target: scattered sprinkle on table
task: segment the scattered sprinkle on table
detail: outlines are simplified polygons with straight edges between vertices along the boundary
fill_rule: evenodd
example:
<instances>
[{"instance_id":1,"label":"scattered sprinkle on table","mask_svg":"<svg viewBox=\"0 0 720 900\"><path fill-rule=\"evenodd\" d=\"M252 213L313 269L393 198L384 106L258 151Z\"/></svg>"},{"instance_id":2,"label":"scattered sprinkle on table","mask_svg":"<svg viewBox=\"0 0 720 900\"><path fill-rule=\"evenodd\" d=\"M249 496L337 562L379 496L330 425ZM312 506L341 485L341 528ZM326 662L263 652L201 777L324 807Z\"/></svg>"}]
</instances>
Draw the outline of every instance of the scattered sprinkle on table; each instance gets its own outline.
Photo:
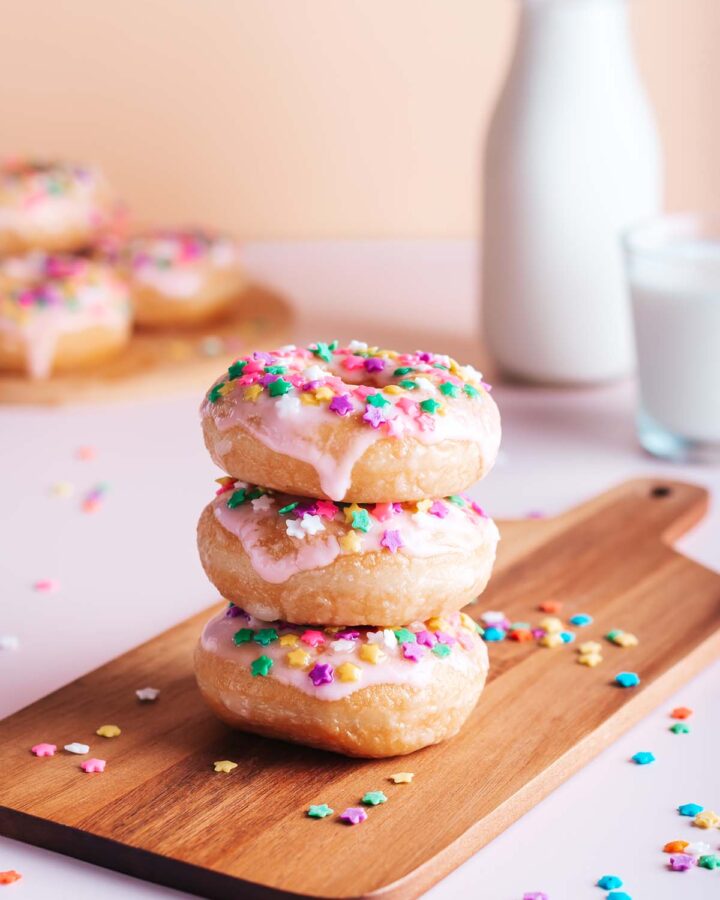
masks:
<instances>
[{"instance_id":1,"label":"scattered sprinkle on table","mask_svg":"<svg viewBox=\"0 0 720 900\"><path fill-rule=\"evenodd\" d=\"M502 629L493 626L485 629L483 637L486 642L499 642L505 639L507 633Z\"/></svg>"},{"instance_id":2,"label":"scattered sprinkle on table","mask_svg":"<svg viewBox=\"0 0 720 900\"><path fill-rule=\"evenodd\" d=\"M698 860L698 865L701 867L712 870L720 868L720 857L714 854L707 854L705 855L701 855Z\"/></svg>"},{"instance_id":3,"label":"scattered sprinkle on table","mask_svg":"<svg viewBox=\"0 0 720 900\"><path fill-rule=\"evenodd\" d=\"M677 854L670 856L668 864L670 869L674 871L681 871L679 872L687 871L694 867L695 863L695 858L687 854Z\"/></svg>"},{"instance_id":4,"label":"scattered sprinkle on table","mask_svg":"<svg viewBox=\"0 0 720 900\"><path fill-rule=\"evenodd\" d=\"M31 747L31 752L37 757L49 757L54 755L57 749L56 745L50 743L42 742Z\"/></svg>"},{"instance_id":5,"label":"scattered sprinkle on table","mask_svg":"<svg viewBox=\"0 0 720 900\"><path fill-rule=\"evenodd\" d=\"M88 445L83 445L77 448L75 455L78 460L85 461L90 461L95 459L97 454L95 447Z\"/></svg>"},{"instance_id":6,"label":"scattered sprinkle on table","mask_svg":"<svg viewBox=\"0 0 720 900\"><path fill-rule=\"evenodd\" d=\"M53 484L51 488L51 495L60 498L68 498L74 495L75 487L71 482L61 481Z\"/></svg>"},{"instance_id":7,"label":"scattered sprinkle on table","mask_svg":"<svg viewBox=\"0 0 720 900\"><path fill-rule=\"evenodd\" d=\"M0 885L7 885L19 881L22 877L21 873L20 873L15 870L7 870L5 871L0 871Z\"/></svg>"},{"instance_id":8,"label":"scattered sprinkle on table","mask_svg":"<svg viewBox=\"0 0 720 900\"><path fill-rule=\"evenodd\" d=\"M581 627L589 625L593 623L593 618L591 615L583 613L573 615L569 620L569 623L575 626Z\"/></svg>"},{"instance_id":9,"label":"scattered sprinkle on table","mask_svg":"<svg viewBox=\"0 0 720 900\"><path fill-rule=\"evenodd\" d=\"M49 593L56 592L59 588L59 582L55 579L40 579L35 581L33 585L34 590L38 592Z\"/></svg>"},{"instance_id":10,"label":"scattered sprinkle on table","mask_svg":"<svg viewBox=\"0 0 720 900\"><path fill-rule=\"evenodd\" d=\"M688 846L688 842L681 840L675 840L665 844L663 848L663 852L668 853L683 853Z\"/></svg>"},{"instance_id":11,"label":"scattered sprinkle on table","mask_svg":"<svg viewBox=\"0 0 720 900\"><path fill-rule=\"evenodd\" d=\"M621 878L615 875L603 875L596 883L598 887L604 890L612 890L623 886L623 882Z\"/></svg>"},{"instance_id":12,"label":"scattered sprinkle on table","mask_svg":"<svg viewBox=\"0 0 720 900\"><path fill-rule=\"evenodd\" d=\"M640 684L640 677L635 672L622 672L615 676L615 682L620 686L624 688L629 688L634 687Z\"/></svg>"},{"instance_id":13,"label":"scattered sprinkle on table","mask_svg":"<svg viewBox=\"0 0 720 900\"><path fill-rule=\"evenodd\" d=\"M400 772L389 776L389 780L396 784L411 783L414 777L414 773L410 772Z\"/></svg>"},{"instance_id":14,"label":"scattered sprinkle on table","mask_svg":"<svg viewBox=\"0 0 720 900\"><path fill-rule=\"evenodd\" d=\"M525 892L523 895L523 900L549 900L549 895L544 892Z\"/></svg>"},{"instance_id":15,"label":"scattered sprinkle on table","mask_svg":"<svg viewBox=\"0 0 720 900\"><path fill-rule=\"evenodd\" d=\"M323 803L324 804L312 805L308 808L307 813L306 813L308 817L318 819L324 818L333 814L334 810L327 804Z\"/></svg>"},{"instance_id":16,"label":"scattered sprinkle on table","mask_svg":"<svg viewBox=\"0 0 720 900\"><path fill-rule=\"evenodd\" d=\"M119 736L121 733L121 729L117 725L107 724L99 727L96 732L97 735L102 737L109 738L113 738Z\"/></svg>"},{"instance_id":17,"label":"scattered sprinkle on table","mask_svg":"<svg viewBox=\"0 0 720 900\"><path fill-rule=\"evenodd\" d=\"M562 603L558 601L545 601L540 603L538 607L539 611L550 614L556 614L560 612L562 608Z\"/></svg>"},{"instance_id":18,"label":"scattered sprinkle on table","mask_svg":"<svg viewBox=\"0 0 720 900\"><path fill-rule=\"evenodd\" d=\"M105 771L106 764L106 760L95 758L91 758L81 763L80 768L86 773L101 773Z\"/></svg>"},{"instance_id":19,"label":"scattered sprinkle on table","mask_svg":"<svg viewBox=\"0 0 720 900\"><path fill-rule=\"evenodd\" d=\"M646 765L651 763L655 761L656 759L655 755L649 751L641 751L634 754L631 758L637 765Z\"/></svg>"},{"instance_id":20,"label":"scattered sprinkle on table","mask_svg":"<svg viewBox=\"0 0 720 900\"><path fill-rule=\"evenodd\" d=\"M135 690L136 698L142 702L152 702L156 700L161 690L151 687Z\"/></svg>"},{"instance_id":21,"label":"scattered sprinkle on table","mask_svg":"<svg viewBox=\"0 0 720 900\"><path fill-rule=\"evenodd\" d=\"M0 651L16 651L19 647L19 638L15 635L0 635Z\"/></svg>"},{"instance_id":22,"label":"scattered sprinkle on table","mask_svg":"<svg viewBox=\"0 0 720 900\"><path fill-rule=\"evenodd\" d=\"M673 733L677 735L678 734L686 734L690 733L691 729L686 723L682 722L677 722L668 729Z\"/></svg>"},{"instance_id":23,"label":"scattered sprinkle on table","mask_svg":"<svg viewBox=\"0 0 720 900\"><path fill-rule=\"evenodd\" d=\"M101 483L87 492L82 501L81 508L84 513L93 513L99 510L102 505L102 500L108 489L107 483Z\"/></svg>"},{"instance_id":24,"label":"scattered sprinkle on table","mask_svg":"<svg viewBox=\"0 0 720 900\"><path fill-rule=\"evenodd\" d=\"M238 764L232 761L228 760L222 760L220 761L216 761L213 763L214 771L217 773L224 773L228 774L237 768Z\"/></svg>"},{"instance_id":25,"label":"scattered sprinkle on table","mask_svg":"<svg viewBox=\"0 0 720 900\"><path fill-rule=\"evenodd\" d=\"M369 791L362 797L361 802L366 805L375 806L386 803L388 798L382 791Z\"/></svg>"},{"instance_id":26,"label":"scattered sprinkle on table","mask_svg":"<svg viewBox=\"0 0 720 900\"><path fill-rule=\"evenodd\" d=\"M350 825L356 825L363 822L367 819L367 814L365 810L359 807L349 807L340 814L340 819Z\"/></svg>"},{"instance_id":27,"label":"scattered sprinkle on table","mask_svg":"<svg viewBox=\"0 0 720 900\"><path fill-rule=\"evenodd\" d=\"M77 742L72 742L64 746L64 750L71 753L76 754L85 754L89 752L89 745L83 743Z\"/></svg>"},{"instance_id":28,"label":"scattered sprinkle on table","mask_svg":"<svg viewBox=\"0 0 720 900\"><path fill-rule=\"evenodd\" d=\"M692 823L697 827L707 829L720 827L720 817L714 811L708 810L704 810L696 815Z\"/></svg>"},{"instance_id":29,"label":"scattered sprinkle on table","mask_svg":"<svg viewBox=\"0 0 720 900\"><path fill-rule=\"evenodd\" d=\"M687 843L685 847L681 852L685 852L691 855L700 856L711 852L712 848L707 842L701 841L697 841L692 843Z\"/></svg>"},{"instance_id":30,"label":"scattered sprinkle on table","mask_svg":"<svg viewBox=\"0 0 720 900\"><path fill-rule=\"evenodd\" d=\"M693 714L693 710L689 708L685 707L676 707L671 711L670 716L671 718L683 720L689 718Z\"/></svg>"},{"instance_id":31,"label":"scattered sprinkle on table","mask_svg":"<svg viewBox=\"0 0 720 900\"><path fill-rule=\"evenodd\" d=\"M625 892L621 891L611 891L607 896L606 900L632 900L631 896Z\"/></svg>"},{"instance_id":32,"label":"scattered sprinkle on table","mask_svg":"<svg viewBox=\"0 0 720 900\"><path fill-rule=\"evenodd\" d=\"M694 817L705 810L703 806L695 803L688 803L679 805L677 809L681 816Z\"/></svg>"}]
</instances>

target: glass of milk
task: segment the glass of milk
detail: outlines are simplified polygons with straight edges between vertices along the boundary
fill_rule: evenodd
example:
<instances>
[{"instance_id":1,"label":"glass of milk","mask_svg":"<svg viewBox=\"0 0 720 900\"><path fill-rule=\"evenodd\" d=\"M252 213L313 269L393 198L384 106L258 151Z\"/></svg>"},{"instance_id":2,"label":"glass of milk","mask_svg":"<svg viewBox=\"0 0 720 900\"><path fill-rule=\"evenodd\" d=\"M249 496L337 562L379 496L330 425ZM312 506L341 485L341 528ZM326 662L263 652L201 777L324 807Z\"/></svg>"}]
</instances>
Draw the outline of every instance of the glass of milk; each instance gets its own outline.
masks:
<instances>
[{"instance_id":1,"label":"glass of milk","mask_svg":"<svg viewBox=\"0 0 720 900\"><path fill-rule=\"evenodd\" d=\"M638 366L639 391L638 434L642 448L657 456L680 461L720 461L720 215L679 214L658 217L630 230L622 239L631 295Z\"/></svg>"}]
</instances>

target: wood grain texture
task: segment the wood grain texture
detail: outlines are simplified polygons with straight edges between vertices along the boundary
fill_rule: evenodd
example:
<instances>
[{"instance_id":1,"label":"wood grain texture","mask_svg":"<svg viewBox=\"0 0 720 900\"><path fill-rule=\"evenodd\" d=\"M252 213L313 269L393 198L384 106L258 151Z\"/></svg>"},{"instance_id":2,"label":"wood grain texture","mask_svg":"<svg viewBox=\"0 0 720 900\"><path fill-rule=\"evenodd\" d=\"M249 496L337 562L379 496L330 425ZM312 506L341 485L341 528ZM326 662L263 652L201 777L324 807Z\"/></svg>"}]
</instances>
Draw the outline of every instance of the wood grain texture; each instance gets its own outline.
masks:
<instances>
[{"instance_id":1,"label":"wood grain texture","mask_svg":"<svg viewBox=\"0 0 720 900\"><path fill-rule=\"evenodd\" d=\"M121 354L99 365L76 372L55 375L45 380L34 381L22 375L0 372L0 403L44 405L125 400L167 394L189 389L204 390L225 366L248 348L268 348L281 345L288 340L293 319L289 303L268 288L255 284L249 286L238 298L236 306L230 314L199 326L174 329L133 331L128 348ZM220 353L208 353L208 344L217 338L225 345Z\"/></svg>"},{"instance_id":2,"label":"wood grain texture","mask_svg":"<svg viewBox=\"0 0 720 900\"><path fill-rule=\"evenodd\" d=\"M701 519L708 501L704 489L680 483L637 480L622 485L554 519L505 523L496 573L480 603L468 610L501 609L513 620L538 621L537 603L549 599L562 600L564 617L580 611L594 615L594 625L579 630L582 639L598 639L612 627L635 632L640 646L624 649L606 644L603 663L594 670L579 666L572 646L554 650L509 642L491 645L491 675L480 704L457 739L398 760L360 761L229 731L206 711L195 688L190 655L208 610L6 719L0 727L0 831L6 835L213 898L289 896L415 898L524 813L706 663L720 649L720 576L675 552L667 543ZM328 802L338 813L372 789L384 789L390 802L370 811L367 823L345 827L334 818L314 822L303 815L309 803ZM93 754L109 760L103 775L83 775L79 758L59 750L54 758L35 759L28 749L39 740L62 745L71 740L87 741ZM613 677L622 670L638 671L643 683L630 691L614 686ZM136 702L133 690L150 684L163 690L155 705ZM93 734L102 723L116 723L124 730L119 738L104 741ZM386 779L400 769L416 772L412 785L394 785ZM211 763L227 758L239 763L231 775L214 774Z\"/></svg>"}]
</instances>

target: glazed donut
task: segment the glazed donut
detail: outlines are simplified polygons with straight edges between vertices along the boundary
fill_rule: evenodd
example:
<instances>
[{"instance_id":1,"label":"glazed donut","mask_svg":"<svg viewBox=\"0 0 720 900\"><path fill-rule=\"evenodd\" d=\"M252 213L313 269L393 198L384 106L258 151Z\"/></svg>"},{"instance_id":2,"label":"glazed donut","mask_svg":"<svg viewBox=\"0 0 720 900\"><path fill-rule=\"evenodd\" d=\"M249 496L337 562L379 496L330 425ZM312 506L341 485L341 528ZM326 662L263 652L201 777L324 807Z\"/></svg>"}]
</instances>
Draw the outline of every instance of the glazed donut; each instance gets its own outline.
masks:
<instances>
[{"instance_id":1,"label":"glazed donut","mask_svg":"<svg viewBox=\"0 0 720 900\"><path fill-rule=\"evenodd\" d=\"M150 327L167 327L191 325L212 319L228 311L247 286L247 278L240 264L238 246L230 238L198 230L160 230L131 237L115 254L118 269L129 285L137 324Z\"/></svg>"},{"instance_id":2,"label":"glazed donut","mask_svg":"<svg viewBox=\"0 0 720 900\"><path fill-rule=\"evenodd\" d=\"M291 347L239 358L213 385L200 408L206 446L217 465L236 478L302 496L370 503L409 501L460 493L489 471L497 454L500 438L500 415L480 374L470 366L461 366L447 356L421 352L400 354L354 341L346 349L317 342L308 349Z\"/></svg>"},{"instance_id":3,"label":"glazed donut","mask_svg":"<svg viewBox=\"0 0 720 900\"><path fill-rule=\"evenodd\" d=\"M447 499L367 505L309 501L223 478L220 495L203 510L198 526L198 548L205 573L222 596L241 603L250 614L266 620L283 619L294 623L321 622L327 625L390 625L454 611L473 601L482 592L490 576L499 535L495 525L478 505L459 494Z\"/></svg>"},{"instance_id":4,"label":"glazed donut","mask_svg":"<svg viewBox=\"0 0 720 900\"><path fill-rule=\"evenodd\" d=\"M0 255L18 254L33 250L41 250L54 253L77 251L88 247L102 231L112 224L117 213L117 207L103 176L97 169L72 163L29 160L8 160L0 165Z\"/></svg>"},{"instance_id":5,"label":"glazed donut","mask_svg":"<svg viewBox=\"0 0 720 900\"><path fill-rule=\"evenodd\" d=\"M128 342L130 331L130 308L127 288L107 267L80 257L56 256L35 253L22 257L13 257L0 261L0 370L26 373L35 378L44 378L53 373L77 369L99 362L120 351Z\"/></svg>"},{"instance_id":6,"label":"glazed donut","mask_svg":"<svg viewBox=\"0 0 720 900\"><path fill-rule=\"evenodd\" d=\"M488 668L487 650L474 622L464 612L394 630L316 628L258 621L233 604L211 619L204 629L195 653L195 670L199 687L212 712L232 727L354 756L383 757L405 754L453 736L461 728L481 694Z\"/></svg>"}]
</instances>

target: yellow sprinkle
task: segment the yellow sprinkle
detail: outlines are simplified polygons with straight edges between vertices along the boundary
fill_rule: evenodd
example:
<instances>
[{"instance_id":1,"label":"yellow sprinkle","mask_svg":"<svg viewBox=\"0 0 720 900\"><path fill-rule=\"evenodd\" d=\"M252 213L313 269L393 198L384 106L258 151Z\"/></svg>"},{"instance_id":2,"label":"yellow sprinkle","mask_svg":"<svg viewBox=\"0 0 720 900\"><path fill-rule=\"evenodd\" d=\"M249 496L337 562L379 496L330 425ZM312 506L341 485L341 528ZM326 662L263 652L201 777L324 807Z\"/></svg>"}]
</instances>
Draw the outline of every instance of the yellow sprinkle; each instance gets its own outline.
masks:
<instances>
[{"instance_id":1,"label":"yellow sprinkle","mask_svg":"<svg viewBox=\"0 0 720 900\"><path fill-rule=\"evenodd\" d=\"M280 637L280 646L287 647L295 647L298 645L299 639L298 635L290 633L291 634L286 634Z\"/></svg>"},{"instance_id":2,"label":"yellow sprinkle","mask_svg":"<svg viewBox=\"0 0 720 900\"><path fill-rule=\"evenodd\" d=\"M583 655L588 654L600 654L602 650L601 644L595 641L588 641L579 645L577 649L579 653Z\"/></svg>"},{"instance_id":3,"label":"yellow sprinkle","mask_svg":"<svg viewBox=\"0 0 720 900\"><path fill-rule=\"evenodd\" d=\"M476 622L467 614L461 611L460 616L460 621L462 626L470 631L475 632L476 630Z\"/></svg>"},{"instance_id":4,"label":"yellow sprinkle","mask_svg":"<svg viewBox=\"0 0 720 900\"><path fill-rule=\"evenodd\" d=\"M694 818L693 823L696 826L705 829L714 828L720 826L720 817L713 811L708 810L700 813Z\"/></svg>"},{"instance_id":5,"label":"yellow sprinkle","mask_svg":"<svg viewBox=\"0 0 720 900\"><path fill-rule=\"evenodd\" d=\"M583 653L578 658L578 663L589 667L594 667L598 665L602 662L602 656L598 653Z\"/></svg>"},{"instance_id":6,"label":"yellow sprinkle","mask_svg":"<svg viewBox=\"0 0 720 900\"><path fill-rule=\"evenodd\" d=\"M410 772L400 772L389 776L389 779L396 784L407 783L411 783L414 777L414 773Z\"/></svg>"},{"instance_id":7,"label":"yellow sprinkle","mask_svg":"<svg viewBox=\"0 0 720 900\"><path fill-rule=\"evenodd\" d=\"M310 663L310 655L305 650L298 648L293 650L287 654L287 660L289 665L294 668L304 668Z\"/></svg>"},{"instance_id":8,"label":"yellow sprinkle","mask_svg":"<svg viewBox=\"0 0 720 900\"><path fill-rule=\"evenodd\" d=\"M377 664L385 658L385 655L378 645L374 644L363 644L360 648L359 653L360 659L361 659L372 664Z\"/></svg>"},{"instance_id":9,"label":"yellow sprinkle","mask_svg":"<svg viewBox=\"0 0 720 900\"><path fill-rule=\"evenodd\" d=\"M397 359L399 355L399 351L387 350L382 351L383 356L389 359Z\"/></svg>"},{"instance_id":10,"label":"yellow sprinkle","mask_svg":"<svg viewBox=\"0 0 720 900\"><path fill-rule=\"evenodd\" d=\"M350 530L338 539L338 543L343 550L350 553L358 553L362 548L362 540L359 534L355 530Z\"/></svg>"},{"instance_id":11,"label":"yellow sprinkle","mask_svg":"<svg viewBox=\"0 0 720 900\"><path fill-rule=\"evenodd\" d=\"M546 617L540 621L539 626L541 628L545 631L552 634L560 632L564 629L562 621L556 617Z\"/></svg>"},{"instance_id":12,"label":"yellow sprinkle","mask_svg":"<svg viewBox=\"0 0 720 900\"><path fill-rule=\"evenodd\" d=\"M330 401L335 396L333 392L329 387L325 386L321 386L314 391L314 394L317 400L322 401Z\"/></svg>"},{"instance_id":13,"label":"yellow sprinkle","mask_svg":"<svg viewBox=\"0 0 720 900\"><path fill-rule=\"evenodd\" d=\"M555 632L549 632L540 639L540 644L545 647L554 648L564 645L564 643L559 633Z\"/></svg>"},{"instance_id":14,"label":"yellow sprinkle","mask_svg":"<svg viewBox=\"0 0 720 900\"><path fill-rule=\"evenodd\" d=\"M56 482L52 488L52 493L54 496L64 498L72 496L74 492L74 485L69 482Z\"/></svg>"},{"instance_id":15,"label":"yellow sprinkle","mask_svg":"<svg viewBox=\"0 0 720 900\"><path fill-rule=\"evenodd\" d=\"M353 514L356 512L360 512L362 508L357 503L353 503L344 509L345 522L348 524L351 524L353 520Z\"/></svg>"},{"instance_id":16,"label":"yellow sprinkle","mask_svg":"<svg viewBox=\"0 0 720 900\"><path fill-rule=\"evenodd\" d=\"M639 642L637 637L633 633L622 632L614 638L613 643L624 648L637 646Z\"/></svg>"},{"instance_id":17,"label":"yellow sprinkle","mask_svg":"<svg viewBox=\"0 0 720 900\"><path fill-rule=\"evenodd\" d=\"M222 760L213 762L214 770L217 773L230 773L233 769L237 768L238 764L229 760Z\"/></svg>"},{"instance_id":18,"label":"yellow sprinkle","mask_svg":"<svg viewBox=\"0 0 720 900\"><path fill-rule=\"evenodd\" d=\"M406 390L399 385L390 384L384 388L384 392L391 395L396 395L406 393Z\"/></svg>"},{"instance_id":19,"label":"yellow sprinkle","mask_svg":"<svg viewBox=\"0 0 720 900\"><path fill-rule=\"evenodd\" d=\"M227 381L218 391L219 395L224 397L234 390L234 386L232 381ZM261 387L258 384L257 387Z\"/></svg>"},{"instance_id":20,"label":"yellow sprinkle","mask_svg":"<svg viewBox=\"0 0 720 900\"><path fill-rule=\"evenodd\" d=\"M319 402L312 391L305 391L300 394L300 398L302 403L308 405L313 405L318 406Z\"/></svg>"},{"instance_id":21,"label":"yellow sprinkle","mask_svg":"<svg viewBox=\"0 0 720 900\"><path fill-rule=\"evenodd\" d=\"M437 415L445 416L447 412L447 407L443 404L441 404L436 410Z\"/></svg>"},{"instance_id":22,"label":"yellow sprinkle","mask_svg":"<svg viewBox=\"0 0 720 900\"><path fill-rule=\"evenodd\" d=\"M432 632L441 631L447 631L449 627L448 622L441 617L431 617L426 623L427 629Z\"/></svg>"},{"instance_id":23,"label":"yellow sprinkle","mask_svg":"<svg viewBox=\"0 0 720 900\"><path fill-rule=\"evenodd\" d=\"M345 662L336 668L335 672L341 682L356 682L360 680L361 675L361 671L359 667L349 662Z\"/></svg>"},{"instance_id":24,"label":"yellow sprinkle","mask_svg":"<svg viewBox=\"0 0 720 900\"><path fill-rule=\"evenodd\" d=\"M103 725L97 729L96 734L103 737L108 738L112 738L121 735L121 729L116 725Z\"/></svg>"},{"instance_id":25,"label":"yellow sprinkle","mask_svg":"<svg viewBox=\"0 0 720 900\"><path fill-rule=\"evenodd\" d=\"M262 386L257 384L246 387L243 393L243 398L251 402L256 402L258 397L262 392Z\"/></svg>"},{"instance_id":26,"label":"yellow sprinkle","mask_svg":"<svg viewBox=\"0 0 720 900\"><path fill-rule=\"evenodd\" d=\"M426 513L432 505L432 501L428 499L424 499L416 502L416 508L418 512Z\"/></svg>"}]
</instances>

